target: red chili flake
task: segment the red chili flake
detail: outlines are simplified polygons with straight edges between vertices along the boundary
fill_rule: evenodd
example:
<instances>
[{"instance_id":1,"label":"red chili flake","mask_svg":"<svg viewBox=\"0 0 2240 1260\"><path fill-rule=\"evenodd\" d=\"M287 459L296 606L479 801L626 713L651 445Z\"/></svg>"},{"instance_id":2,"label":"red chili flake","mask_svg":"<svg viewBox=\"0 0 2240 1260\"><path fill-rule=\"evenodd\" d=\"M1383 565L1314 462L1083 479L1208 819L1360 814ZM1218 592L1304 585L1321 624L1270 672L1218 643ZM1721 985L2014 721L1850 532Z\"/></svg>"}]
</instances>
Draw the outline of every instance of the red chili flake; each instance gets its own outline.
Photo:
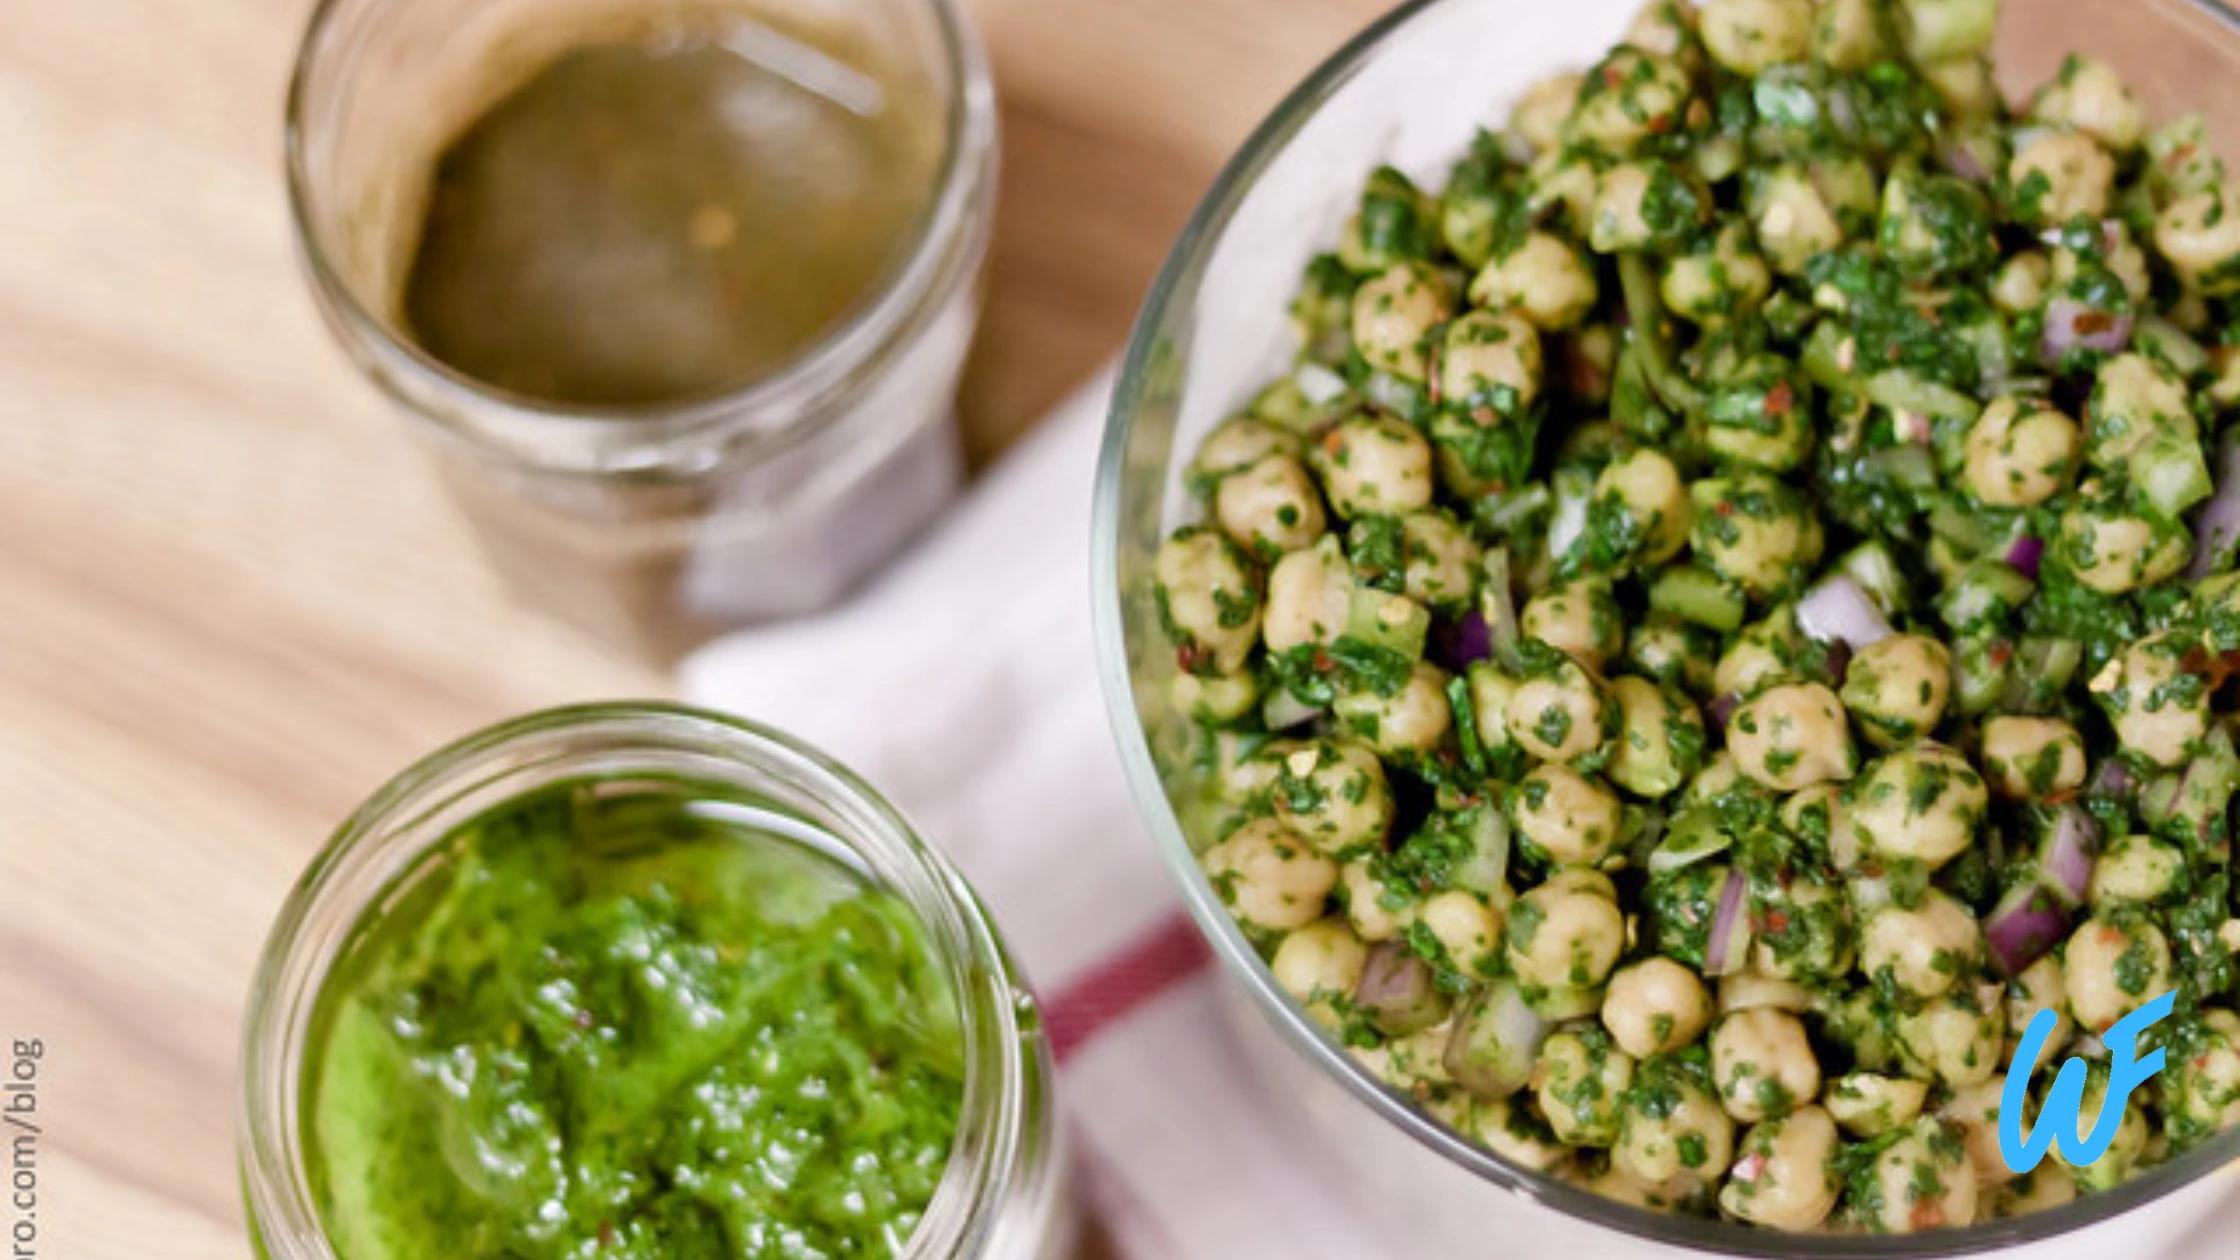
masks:
<instances>
[{"instance_id":1,"label":"red chili flake","mask_svg":"<svg viewBox=\"0 0 2240 1260\"><path fill-rule=\"evenodd\" d=\"M616 1240L616 1233L612 1222L604 1220L599 1223L597 1232L598 1246L603 1249L612 1247Z\"/></svg>"},{"instance_id":2,"label":"red chili flake","mask_svg":"<svg viewBox=\"0 0 2240 1260\"><path fill-rule=\"evenodd\" d=\"M1177 665L1185 673L1195 673L1198 666L1205 658L1206 654L1197 644L1182 645L1177 650Z\"/></svg>"},{"instance_id":3,"label":"red chili flake","mask_svg":"<svg viewBox=\"0 0 2240 1260\"><path fill-rule=\"evenodd\" d=\"M1911 1223L1915 1229L1926 1229L1938 1227L1945 1223L1945 1214L1939 1200L1930 1199L1915 1203L1911 1215Z\"/></svg>"},{"instance_id":4,"label":"red chili flake","mask_svg":"<svg viewBox=\"0 0 2240 1260\"><path fill-rule=\"evenodd\" d=\"M1894 362L1898 361L1901 356L1901 347L1893 343L1888 349L1886 356L1888 360Z\"/></svg>"},{"instance_id":5,"label":"red chili flake","mask_svg":"<svg viewBox=\"0 0 2240 1260\"><path fill-rule=\"evenodd\" d=\"M2196 146L2189 143L2173 151L2165 161L2166 165L2174 170L2190 161L2196 150Z\"/></svg>"},{"instance_id":6,"label":"red chili flake","mask_svg":"<svg viewBox=\"0 0 2240 1260\"><path fill-rule=\"evenodd\" d=\"M1784 380L1777 383L1765 396L1763 408L1768 416L1785 416L1793 410L1795 402L1794 392L1788 381Z\"/></svg>"},{"instance_id":7,"label":"red chili flake","mask_svg":"<svg viewBox=\"0 0 2240 1260\"><path fill-rule=\"evenodd\" d=\"M1325 452L1333 456L1338 454L1344 443L1344 439L1334 426L1330 431L1322 436L1320 443Z\"/></svg>"},{"instance_id":8,"label":"red chili flake","mask_svg":"<svg viewBox=\"0 0 2240 1260\"><path fill-rule=\"evenodd\" d=\"M1318 672L1327 673L1332 671L1335 667L1335 662L1322 647L1318 645L1312 658L1312 666Z\"/></svg>"},{"instance_id":9,"label":"red chili flake","mask_svg":"<svg viewBox=\"0 0 2240 1260\"><path fill-rule=\"evenodd\" d=\"M1602 70L1602 77L1605 87L1613 90L1619 87L1622 82L1622 76L1615 65L1605 65Z\"/></svg>"},{"instance_id":10,"label":"red chili flake","mask_svg":"<svg viewBox=\"0 0 2240 1260\"><path fill-rule=\"evenodd\" d=\"M1778 910L1773 910L1764 915L1759 930L1777 933L1786 931L1789 925L1789 918L1785 912Z\"/></svg>"},{"instance_id":11,"label":"red chili flake","mask_svg":"<svg viewBox=\"0 0 2240 1260\"><path fill-rule=\"evenodd\" d=\"M1673 116L1669 113L1654 116L1648 123L1648 130L1654 135L1663 135L1672 129L1674 121Z\"/></svg>"},{"instance_id":12,"label":"red chili flake","mask_svg":"<svg viewBox=\"0 0 2240 1260\"><path fill-rule=\"evenodd\" d=\"M2013 651L2010 645L2002 641L1993 644L1987 653L1993 668L2004 668L2012 658Z\"/></svg>"},{"instance_id":13,"label":"red chili flake","mask_svg":"<svg viewBox=\"0 0 2240 1260\"><path fill-rule=\"evenodd\" d=\"M1720 501L1715 508L1715 513L1721 517L1730 517L1735 513L1734 505L1727 501Z\"/></svg>"},{"instance_id":14,"label":"red chili flake","mask_svg":"<svg viewBox=\"0 0 2240 1260\"><path fill-rule=\"evenodd\" d=\"M2092 334L2108 330L2114 326L2114 318L2105 312L2094 310L2080 312L2072 321L2076 331L2083 334Z\"/></svg>"}]
</instances>

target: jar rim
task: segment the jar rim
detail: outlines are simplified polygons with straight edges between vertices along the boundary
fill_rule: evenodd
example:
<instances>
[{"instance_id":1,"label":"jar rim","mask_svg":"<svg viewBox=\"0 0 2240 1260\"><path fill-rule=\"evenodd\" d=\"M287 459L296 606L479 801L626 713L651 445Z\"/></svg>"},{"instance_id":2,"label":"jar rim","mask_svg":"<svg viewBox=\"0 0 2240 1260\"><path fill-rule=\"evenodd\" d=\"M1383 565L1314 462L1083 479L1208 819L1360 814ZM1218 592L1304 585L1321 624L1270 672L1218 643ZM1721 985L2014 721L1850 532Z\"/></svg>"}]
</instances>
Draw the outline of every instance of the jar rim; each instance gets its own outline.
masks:
<instances>
[{"instance_id":1,"label":"jar rim","mask_svg":"<svg viewBox=\"0 0 2240 1260\"><path fill-rule=\"evenodd\" d=\"M675 445L696 440L728 442L745 437L775 453L829 426L839 410L818 403L847 389L860 368L906 337L923 312L975 271L988 235L997 146L994 89L984 50L955 0L920 0L935 18L941 69L948 79L944 149L933 179L935 194L911 229L902 259L835 324L763 375L726 390L664 403L609 405L558 402L510 391L462 372L429 353L363 300L337 263L333 224L340 216L319 216L311 135L314 92L331 44L358 34L345 20L355 0L318 0L303 31L291 68L284 115L283 160L291 225L318 307L351 359L398 402L451 437L541 468L589 473L666 466ZM770 413L784 418L765 429L749 422Z\"/></svg>"},{"instance_id":2,"label":"jar rim","mask_svg":"<svg viewBox=\"0 0 2240 1260\"><path fill-rule=\"evenodd\" d=\"M267 1260L339 1260L313 1202L300 1120L305 1045L324 981L362 917L461 822L522 793L582 774L675 773L678 760L694 763L688 779L711 780L718 765L729 769L733 786L765 790L780 784L829 816L802 820L876 867L874 883L901 898L920 919L958 1003L964 1077L958 1124L944 1171L902 1254L902 1260L937 1260L976 1255L997 1235L1004 1195L988 1191L1031 1175L1039 1122L1031 1001L988 915L965 880L881 795L845 767L789 735L741 718L674 703L622 701L541 710L473 733L420 759L383 785L334 832L293 887L262 949L247 1008L235 1129L249 1229Z\"/></svg>"}]
</instances>

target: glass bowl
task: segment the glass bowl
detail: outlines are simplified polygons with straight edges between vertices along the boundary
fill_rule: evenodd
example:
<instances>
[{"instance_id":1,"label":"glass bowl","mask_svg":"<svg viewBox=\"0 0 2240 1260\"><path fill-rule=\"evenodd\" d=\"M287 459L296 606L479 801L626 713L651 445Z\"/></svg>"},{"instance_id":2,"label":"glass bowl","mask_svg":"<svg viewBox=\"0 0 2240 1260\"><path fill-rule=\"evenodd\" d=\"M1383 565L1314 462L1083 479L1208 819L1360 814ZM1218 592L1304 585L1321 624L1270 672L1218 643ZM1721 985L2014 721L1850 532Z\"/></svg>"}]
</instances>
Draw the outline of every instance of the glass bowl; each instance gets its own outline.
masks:
<instances>
[{"instance_id":1,"label":"glass bowl","mask_svg":"<svg viewBox=\"0 0 2240 1260\"><path fill-rule=\"evenodd\" d=\"M1947 1256L2060 1238L2042 1253L2145 1256L2180 1238L2212 1255L2206 1230L2240 1228L2240 1176L2203 1177L2240 1156L2240 1133L2232 1133L2112 1189L2042 1213L1907 1236L1792 1235L1641 1210L1507 1161L1449 1131L1358 1065L1281 991L1202 874L1176 809L1190 777L1183 720L1166 698L1175 666L1151 591L1151 559L1164 535L1191 513L1182 474L1200 437L1290 363L1295 346L1284 311L1306 259L1333 243L1369 169L1388 162L1435 188L1476 127L1499 121L1521 90L1551 70L1586 67L1619 38L1640 0L1410 0L1371 25L1295 87L1227 165L1174 246L1135 328L1112 404L1096 489L1093 582L1101 678L1128 774L1146 822L1238 998L1239 1051L1272 1099L1272 1122L1298 1126L1298 1147L1320 1161L1397 1254L1450 1258L1523 1254L1652 1254L1667 1248L1762 1256ZM2123 73L2157 119L2197 109L2228 148L2240 143L2240 14L2209 0L2005 0L1996 54L2009 97L2049 77L2070 49L2086 49ZM2202 1219L2223 1204L2235 1220Z\"/></svg>"}]
</instances>

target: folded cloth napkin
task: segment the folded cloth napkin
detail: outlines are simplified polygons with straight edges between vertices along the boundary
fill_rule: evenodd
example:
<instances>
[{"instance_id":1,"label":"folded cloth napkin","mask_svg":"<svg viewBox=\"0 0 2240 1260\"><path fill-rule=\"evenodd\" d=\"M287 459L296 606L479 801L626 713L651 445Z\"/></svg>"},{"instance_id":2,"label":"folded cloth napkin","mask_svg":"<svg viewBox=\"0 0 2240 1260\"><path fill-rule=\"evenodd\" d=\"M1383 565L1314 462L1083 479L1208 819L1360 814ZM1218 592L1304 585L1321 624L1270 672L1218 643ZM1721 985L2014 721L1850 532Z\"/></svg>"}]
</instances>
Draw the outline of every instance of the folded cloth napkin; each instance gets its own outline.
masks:
<instances>
[{"instance_id":1,"label":"folded cloth napkin","mask_svg":"<svg viewBox=\"0 0 2240 1260\"><path fill-rule=\"evenodd\" d=\"M820 618L734 634L686 661L681 682L688 697L786 729L832 753L878 787L957 863L982 896L1042 998L1060 1066L1060 1092L1089 1205L1127 1260L1432 1260L1457 1254L1446 1233L1422 1242L1305 1148L1293 1097L1232 1036L1234 999L1214 969L1139 818L1112 741L1093 658L1088 589L1089 502L1107 382L1086 387L1001 462L915 551L847 606ZM2167 1247L2103 1226L2030 1257L2231 1257L2230 1231L2240 1229L2240 1179L2224 1174L2181 1196L2198 1201ZM1576 1224L1522 1198L1497 1204L1498 1219L1470 1220L1471 1254L1637 1256L1642 1245Z\"/></svg>"}]
</instances>

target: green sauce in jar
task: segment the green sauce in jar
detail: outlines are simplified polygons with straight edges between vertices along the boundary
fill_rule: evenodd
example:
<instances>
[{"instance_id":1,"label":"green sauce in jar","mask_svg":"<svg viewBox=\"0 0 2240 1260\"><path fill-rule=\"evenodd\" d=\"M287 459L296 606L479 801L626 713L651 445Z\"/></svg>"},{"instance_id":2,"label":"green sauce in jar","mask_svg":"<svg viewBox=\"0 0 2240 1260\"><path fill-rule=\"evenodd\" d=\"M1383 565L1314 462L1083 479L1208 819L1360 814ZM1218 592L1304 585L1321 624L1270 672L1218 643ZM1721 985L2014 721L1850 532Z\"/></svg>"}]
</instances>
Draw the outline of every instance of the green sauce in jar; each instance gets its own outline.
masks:
<instances>
[{"instance_id":1,"label":"green sauce in jar","mask_svg":"<svg viewBox=\"0 0 2240 1260\"><path fill-rule=\"evenodd\" d=\"M359 922L321 988L305 1053L303 1138L317 1207L340 1260L416 1260L448 1254L514 1258L883 1256L899 1253L943 1174L963 1097L962 1041L954 998L917 917L854 869L785 835L791 828L672 780L580 778L524 795L455 830Z\"/></svg>"}]
</instances>

